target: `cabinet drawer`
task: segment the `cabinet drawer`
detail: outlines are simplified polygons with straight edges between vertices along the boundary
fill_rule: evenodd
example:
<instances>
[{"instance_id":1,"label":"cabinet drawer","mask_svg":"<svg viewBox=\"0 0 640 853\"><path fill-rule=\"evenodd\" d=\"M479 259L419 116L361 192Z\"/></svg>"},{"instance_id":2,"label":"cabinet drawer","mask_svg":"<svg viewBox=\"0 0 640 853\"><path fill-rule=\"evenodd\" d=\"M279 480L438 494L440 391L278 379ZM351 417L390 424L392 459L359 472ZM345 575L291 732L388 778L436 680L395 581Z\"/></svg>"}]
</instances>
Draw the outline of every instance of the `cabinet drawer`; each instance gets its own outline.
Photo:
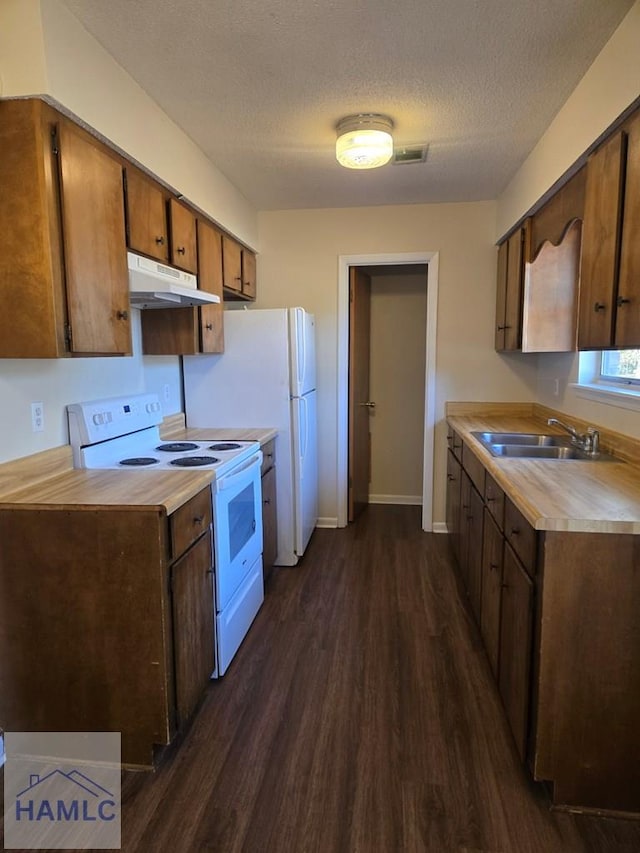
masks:
<instances>
[{"instance_id":1,"label":"cabinet drawer","mask_svg":"<svg viewBox=\"0 0 640 853\"><path fill-rule=\"evenodd\" d=\"M181 554L209 528L212 518L211 509L211 488L205 488L175 512L169 517L171 541L171 558L175 559Z\"/></svg>"},{"instance_id":2,"label":"cabinet drawer","mask_svg":"<svg viewBox=\"0 0 640 853\"><path fill-rule=\"evenodd\" d=\"M489 473L485 471L485 480L484 499L487 507L501 531L504 527L504 517L505 495L503 491Z\"/></svg>"},{"instance_id":3,"label":"cabinet drawer","mask_svg":"<svg viewBox=\"0 0 640 853\"><path fill-rule=\"evenodd\" d=\"M529 575L533 576L535 572L536 560L536 531L529 523L508 497L505 497L505 506L504 531L507 539Z\"/></svg>"},{"instance_id":4,"label":"cabinet drawer","mask_svg":"<svg viewBox=\"0 0 640 853\"><path fill-rule=\"evenodd\" d=\"M475 487L481 495L484 495L485 489L485 468L466 444L463 444L462 451L462 463Z\"/></svg>"},{"instance_id":5,"label":"cabinet drawer","mask_svg":"<svg viewBox=\"0 0 640 853\"><path fill-rule=\"evenodd\" d=\"M261 477L275 465L275 439L273 439L262 446L263 457L261 469Z\"/></svg>"}]
</instances>

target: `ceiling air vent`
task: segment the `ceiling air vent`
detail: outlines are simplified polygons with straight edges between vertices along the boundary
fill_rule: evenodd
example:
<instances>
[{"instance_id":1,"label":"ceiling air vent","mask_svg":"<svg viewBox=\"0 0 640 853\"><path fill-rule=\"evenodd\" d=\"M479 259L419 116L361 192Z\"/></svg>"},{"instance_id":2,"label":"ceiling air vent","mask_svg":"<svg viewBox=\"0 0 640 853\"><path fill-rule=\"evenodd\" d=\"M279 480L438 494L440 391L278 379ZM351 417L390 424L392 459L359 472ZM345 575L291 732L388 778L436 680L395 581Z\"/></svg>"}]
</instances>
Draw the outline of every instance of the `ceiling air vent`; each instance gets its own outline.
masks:
<instances>
[{"instance_id":1,"label":"ceiling air vent","mask_svg":"<svg viewBox=\"0 0 640 853\"><path fill-rule=\"evenodd\" d=\"M427 158L428 145L423 145L419 146L413 146L399 147L395 149L392 161L393 164L407 164L425 162Z\"/></svg>"}]
</instances>

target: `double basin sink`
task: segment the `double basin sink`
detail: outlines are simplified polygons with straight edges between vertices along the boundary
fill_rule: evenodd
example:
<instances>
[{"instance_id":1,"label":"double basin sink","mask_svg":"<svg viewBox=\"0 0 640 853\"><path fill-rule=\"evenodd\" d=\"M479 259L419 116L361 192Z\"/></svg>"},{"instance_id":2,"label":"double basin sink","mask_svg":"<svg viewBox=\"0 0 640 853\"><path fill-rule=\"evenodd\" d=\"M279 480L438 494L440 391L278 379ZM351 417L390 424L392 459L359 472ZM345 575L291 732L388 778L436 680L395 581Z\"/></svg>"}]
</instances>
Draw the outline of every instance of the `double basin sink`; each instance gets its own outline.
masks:
<instances>
[{"instance_id":1,"label":"double basin sink","mask_svg":"<svg viewBox=\"0 0 640 853\"><path fill-rule=\"evenodd\" d=\"M582 450L574 444L569 436L565 436L553 434L544 434L505 432L471 432L493 456L502 457L534 459L570 460L593 461L621 461L609 454L602 452L595 454L590 454Z\"/></svg>"}]
</instances>

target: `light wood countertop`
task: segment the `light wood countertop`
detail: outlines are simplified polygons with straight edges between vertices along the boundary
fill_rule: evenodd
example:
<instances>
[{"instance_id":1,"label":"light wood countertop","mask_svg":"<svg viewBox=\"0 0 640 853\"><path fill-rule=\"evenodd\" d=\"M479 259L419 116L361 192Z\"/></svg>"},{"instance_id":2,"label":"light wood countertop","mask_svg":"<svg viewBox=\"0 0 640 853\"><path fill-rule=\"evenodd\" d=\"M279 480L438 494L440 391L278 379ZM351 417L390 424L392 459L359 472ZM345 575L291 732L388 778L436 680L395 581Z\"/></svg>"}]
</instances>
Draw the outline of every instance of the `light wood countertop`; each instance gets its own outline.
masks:
<instances>
[{"instance_id":1,"label":"light wood countertop","mask_svg":"<svg viewBox=\"0 0 640 853\"><path fill-rule=\"evenodd\" d=\"M120 509L141 510L156 509L169 515L216 479L214 471L201 469L163 471L141 470L94 470L74 469L71 448L66 445L5 463L0 464L0 509L72 510L113 510ZM213 428L185 429L183 414L168 417L161 428L161 437L182 440L254 440L263 445L277 436L277 430L269 428L243 429Z\"/></svg>"},{"instance_id":2,"label":"light wood countertop","mask_svg":"<svg viewBox=\"0 0 640 853\"><path fill-rule=\"evenodd\" d=\"M447 411L447 421L527 519L537 530L640 534L640 467L632 460L640 458L634 452L635 440L602 431L603 449L615 451L619 449L629 461L609 462L570 460L543 460L494 457L471 433L475 431L553 433L563 434L561 430L547 426L546 420L551 411L534 405L529 411L515 410L512 415L506 407L501 411L489 408L484 411L478 403L476 410L464 409L462 404L449 404ZM582 429L582 423L576 419L558 412L552 414Z\"/></svg>"}]
</instances>

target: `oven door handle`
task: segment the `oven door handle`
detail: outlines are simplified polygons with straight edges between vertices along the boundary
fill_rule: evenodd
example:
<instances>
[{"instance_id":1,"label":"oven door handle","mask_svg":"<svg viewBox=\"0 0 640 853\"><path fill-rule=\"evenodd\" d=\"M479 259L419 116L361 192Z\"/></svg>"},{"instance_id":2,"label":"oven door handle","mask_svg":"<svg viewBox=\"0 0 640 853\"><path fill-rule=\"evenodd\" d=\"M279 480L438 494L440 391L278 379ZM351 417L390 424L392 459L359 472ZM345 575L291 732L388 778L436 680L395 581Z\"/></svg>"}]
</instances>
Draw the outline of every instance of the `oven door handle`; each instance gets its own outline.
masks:
<instances>
[{"instance_id":1,"label":"oven door handle","mask_svg":"<svg viewBox=\"0 0 640 853\"><path fill-rule=\"evenodd\" d=\"M215 483L215 487L217 491L221 491L232 488L236 488L244 482L248 483L253 479L255 470L260 468L262 461L262 452L260 451L245 463L227 475L223 475L220 479L216 478Z\"/></svg>"}]
</instances>

